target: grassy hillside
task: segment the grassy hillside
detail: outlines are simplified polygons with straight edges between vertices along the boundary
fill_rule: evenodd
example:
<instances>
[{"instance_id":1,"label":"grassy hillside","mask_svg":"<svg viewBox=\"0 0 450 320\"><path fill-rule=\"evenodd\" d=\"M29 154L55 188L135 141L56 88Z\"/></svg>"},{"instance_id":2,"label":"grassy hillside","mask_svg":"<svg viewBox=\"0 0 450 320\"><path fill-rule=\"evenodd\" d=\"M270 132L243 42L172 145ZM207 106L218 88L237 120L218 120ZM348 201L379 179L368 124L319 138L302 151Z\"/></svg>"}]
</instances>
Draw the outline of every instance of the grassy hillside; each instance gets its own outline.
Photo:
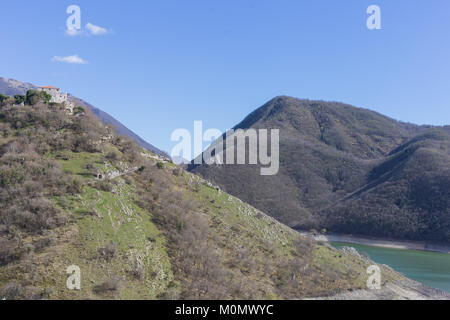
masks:
<instances>
[{"instance_id":1,"label":"grassy hillside","mask_svg":"<svg viewBox=\"0 0 450 320\"><path fill-rule=\"evenodd\" d=\"M252 113L235 128L253 128L280 129L280 170L277 176L264 177L260 175L259 166L226 165L222 166L190 166L189 170L217 183L230 193L239 197L282 222L301 229L326 229L331 231L376 236L386 236L403 239L450 242L450 191L449 179L450 155L448 146L450 142L448 127L417 126L399 122L369 110L332 102L301 100L288 97L277 97Z\"/></svg>"},{"instance_id":2,"label":"grassy hillside","mask_svg":"<svg viewBox=\"0 0 450 320\"><path fill-rule=\"evenodd\" d=\"M365 288L367 276L366 269L371 262L303 237L251 206L225 193L210 183L171 164L144 150L100 123L89 111L70 116L57 105L50 106L40 101L31 106L14 106L3 100L0 112L0 296L7 299L289 299L328 296L343 292ZM81 290L68 291L66 269L73 264L81 268ZM383 282L391 282L402 277L387 269L383 269Z\"/></svg>"}]
</instances>

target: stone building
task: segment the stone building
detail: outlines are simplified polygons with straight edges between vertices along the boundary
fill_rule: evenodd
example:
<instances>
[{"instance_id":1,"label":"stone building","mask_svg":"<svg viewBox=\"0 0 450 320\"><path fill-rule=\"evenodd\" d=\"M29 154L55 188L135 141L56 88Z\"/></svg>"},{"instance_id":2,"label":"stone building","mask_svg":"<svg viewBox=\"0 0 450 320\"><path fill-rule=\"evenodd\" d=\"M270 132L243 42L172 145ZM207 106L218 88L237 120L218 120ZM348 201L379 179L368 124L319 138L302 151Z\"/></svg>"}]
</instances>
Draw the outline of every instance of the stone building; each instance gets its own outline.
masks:
<instances>
[{"instance_id":1,"label":"stone building","mask_svg":"<svg viewBox=\"0 0 450 320\"><path fill-rule=\"evenodd\" d=\"M68 98L67 93L61 93L59 88L54 87L50 86L41 86L43 87L38 87L38 91L44 91L53 97L52 98L50 101L52 103L59 103L61 104L68 101Z\"/></svg>"},{"instance_id":2,"label":"stone building","mask_svg":"<svg viewBox=\"0 0 450 320\"><path fill-rule=\"evenodd\" d=\"M53 97L51 98L50 103L58 103L64 106L68 110L72 113L73 113L74 105L68 100L68 96L67 93L61 93L60 88L52 87L54 86L42 86L37 88L38 91L44 91Z\"/></svg>"}]
</instances>

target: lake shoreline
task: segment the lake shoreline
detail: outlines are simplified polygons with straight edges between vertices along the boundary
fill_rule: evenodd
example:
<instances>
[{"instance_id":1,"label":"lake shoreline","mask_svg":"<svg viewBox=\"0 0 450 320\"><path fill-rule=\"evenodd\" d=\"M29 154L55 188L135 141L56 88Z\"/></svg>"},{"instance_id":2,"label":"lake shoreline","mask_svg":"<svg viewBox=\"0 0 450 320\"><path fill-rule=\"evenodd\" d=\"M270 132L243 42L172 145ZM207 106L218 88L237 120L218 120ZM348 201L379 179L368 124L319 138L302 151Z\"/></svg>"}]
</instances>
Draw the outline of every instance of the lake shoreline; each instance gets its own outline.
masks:
<instances>
[{"instance_id":1,"label":"lake shoreline","mask_svg":"<svg viewBox=\"0 0 450 320\"><path fill-rule=\"evenodd\" d=\"M310 232L299 230L295 230L300 234L305 236L309 236L313 237L316 241L331 242L337 242L353 244L366 245L370 246L387 248L407 250L413 250L435 252L450 254L450 246L444 245L440 245L429 243L417 241L405 241L388 239L374 238L365 237L350 235L329 234L323 235L314 235Z\"/></svg>"}]
</instances>

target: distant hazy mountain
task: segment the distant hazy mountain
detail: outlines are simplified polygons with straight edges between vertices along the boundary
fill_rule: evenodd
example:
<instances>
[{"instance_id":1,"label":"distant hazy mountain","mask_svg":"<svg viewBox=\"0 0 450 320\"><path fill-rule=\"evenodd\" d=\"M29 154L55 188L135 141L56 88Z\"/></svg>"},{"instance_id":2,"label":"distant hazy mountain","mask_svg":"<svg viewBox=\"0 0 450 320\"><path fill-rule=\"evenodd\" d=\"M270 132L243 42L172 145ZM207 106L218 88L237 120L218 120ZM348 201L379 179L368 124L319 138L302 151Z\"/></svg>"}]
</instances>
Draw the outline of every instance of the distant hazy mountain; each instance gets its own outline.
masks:
<instances>
[{"instance_id":1,"label":"distant hazy mountain","mask_svg":"<svg viewBox=\"0 0 450 320\"><path fill-rule=\"evenodd\" d=\"M305 229L326 229L337 232L396 238L450 242L450 127L420 126L399 122L372 111L332 102L301 100L288 97L277 97L249 115L235 128L280 128L280 173L275 176L264 177L260 175L259 166L228 165L216 166L190 166L190 170L220 185L227 191L241 198L290 226Z\"/></svg>"},{"instance_id":2,"label":"distant hazy mountain","mask_svg":"<svg viewBox=\"0 0 450 320\"><path fill-rule=\"evenodd\" d=\"M13 96L17 94L25 94L28 90L37 88L33 84L21 82L13 79L9 79L0 77L0 93L10 96Z\"/></svg>"},{"instance_id":3,"label":"distant hazy mountain","mask_svg":"<svg viewBox=\"0 0 450 320\"><path fill-rule=\"evenodd\" d=\"M96 107L88 103L83 100L76 97L70 95L68 98L78 105L83 105L89 107L94 114L104 123L115 127L119 134L127 136L134 140L142 147L146 149L159 155L163 155L165 153L144 140L113 117L107 113Z\"/></svg>"},{"instance_id":4,"label":"distant hazy mountain","mask_svg":"<svg viewBox=\"0 0 450 320\"><path fill-rule=\"evenodd\" d=\"M73 101L77 105L82 105L90 108L93 113L104 123L115 127L119 134L127 136L134 140L142 147L146 149L159 155L163 155L163 152L154 146L144 140L113 117L107 113L96 107L86 102L81 99L74 96L69 95L69 99ZM25 94L28 90L33 89L37 89L35 85L29 83L25 83L17 80L4 78L0 78L0 93L2 93L11 96L18 94Z\"/></svg>"}]
</instances>

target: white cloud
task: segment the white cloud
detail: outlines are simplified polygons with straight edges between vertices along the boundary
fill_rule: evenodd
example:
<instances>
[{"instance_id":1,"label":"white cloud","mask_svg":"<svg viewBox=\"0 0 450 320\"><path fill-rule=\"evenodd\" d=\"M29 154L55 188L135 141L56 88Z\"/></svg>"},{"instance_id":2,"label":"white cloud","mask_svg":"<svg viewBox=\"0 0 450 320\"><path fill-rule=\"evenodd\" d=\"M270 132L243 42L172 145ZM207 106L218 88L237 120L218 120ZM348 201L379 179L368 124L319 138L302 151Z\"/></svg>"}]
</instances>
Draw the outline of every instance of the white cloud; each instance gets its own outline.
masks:
<instances>
[{"instance_id":1,"label":"white cloud","mask_svg":"<svg viewBox=\"0 0 450 320\"><path fill-rule=\"evenodd\" d=\"M74 29L66 29L65 34L69 36L77 36L82 34L83 33L82 30Z\"/></svg>"},{"instance_id":2,"label":"white cloud","mask_svg":"<svg viewBox=\"0 0 450 320\"><path fill-rule=\"evenodd\" d=\"M104 35L112 33L112 31L102 27L95 25L91 23L87 23L85 27L86 28L74 29L67 29L65 30L65 34L69 36L91 35L98 36Z\"/></svg>"},{"instance_id":3,"label":"white cloud","mask_svg":"<svg viewBox=\"0 0 450 320\"><path fill-rule=\"evenodd\" d=\"M104 35L108 33L109 33L107 29L99 26L97 26L91 23L87 23L86 26L86 28L90 34L95 35Z\"/></svg>"},{"instance_id":4,"label":"white cloud","mask_svg":"<svg viewBox=\"0 0 450 320\"><path fill-rule=\"evenodd\" d=\"M58 56L54 56L52 59L52 61L65 63L74 64L85 64L89 63L77 55L73 55L71 56L62 57Z\"/></svg>"}]
</instances>

